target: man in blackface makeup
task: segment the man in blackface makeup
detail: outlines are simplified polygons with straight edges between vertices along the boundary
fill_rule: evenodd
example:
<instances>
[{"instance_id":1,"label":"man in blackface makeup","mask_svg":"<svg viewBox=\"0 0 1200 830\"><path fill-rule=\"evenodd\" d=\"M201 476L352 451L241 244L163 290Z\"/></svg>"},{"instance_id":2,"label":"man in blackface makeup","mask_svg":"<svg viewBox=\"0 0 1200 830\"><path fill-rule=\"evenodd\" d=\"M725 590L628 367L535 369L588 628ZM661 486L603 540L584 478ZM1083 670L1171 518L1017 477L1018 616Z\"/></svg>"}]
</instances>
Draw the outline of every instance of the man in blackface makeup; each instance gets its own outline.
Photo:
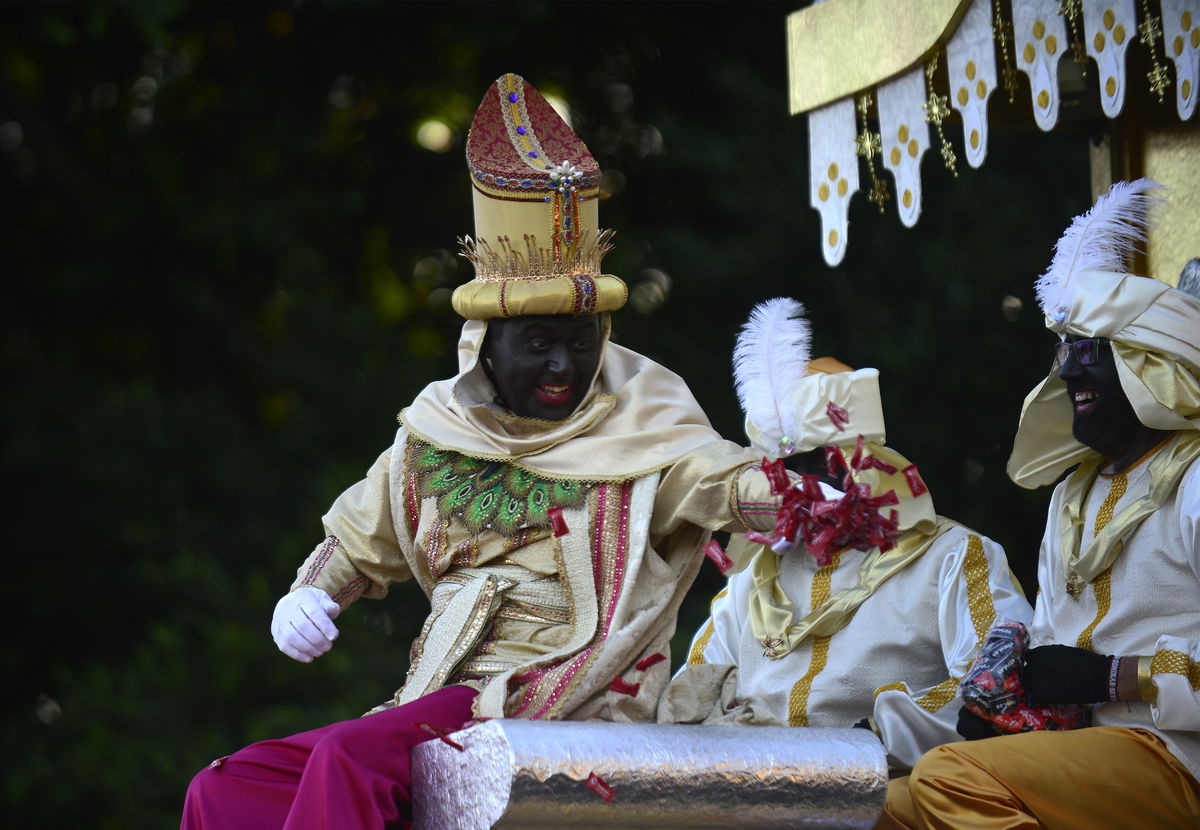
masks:
<instances>
[{"instance_id":1,"label":"man in blackface makeup","mask_svg":"<svg viewBox=\"0 0 1200 830\"><path fill-rule=\"evenodd\" d=\"M940 828L1153 828L1200 827L1200 500L1200 300L1160 280L1124 273L1124 259L1140 244L1156 198L1154 182L1118 183L1089 213L1079 217L1058 244L1052 265L1036 286L1049 328L1059 335L1052 373L1027 397L1009 466L1010 477L1026 488L1053 483L1072 466L1079 465L1054 490L1040 554L1038 599L1021 679L1032 703L1085 705L1091 709L1091 726L1071 731L1024 732L938 747L920 759L909 781L910 805L888 802L892 816L908 815L908 826ZM988 725L964 709L959 729L970 738L993 734Z\"/></svg>"},{"instance_id":2,"label":"man in blackface makeup","mask_svg":"<svg viewBox=\"0 0 1200 830\"><path fill-rule=\"evenodd\" d=\"M278 647L287 655L307 663L329 650L338 634L333 618L361 597L382 598L391 583L415 578L432 606L412 651L407 679L394 696L364 717L278 740L254 744L201 770L189 789L183 820L185 828L382 827L408 815L411 746L485 717L651 721L670 668L668 648L680 602L700 566L711 530L774 527L777 502L753 452L720 439L679 376L610 340L609 313L623 306L628 292L622 280L599 271L609 234L597 231L598 166L586 148L537 91L513 74L491 85L472 123L467 149L478 239L463 241L476 277L453 294L454 309L466 319L459 345L460 373L430 385L401 413L395 442L323 518L325 538L300 567L290 592L278 602L271 628Z\"/></svg>"}]
</instances>

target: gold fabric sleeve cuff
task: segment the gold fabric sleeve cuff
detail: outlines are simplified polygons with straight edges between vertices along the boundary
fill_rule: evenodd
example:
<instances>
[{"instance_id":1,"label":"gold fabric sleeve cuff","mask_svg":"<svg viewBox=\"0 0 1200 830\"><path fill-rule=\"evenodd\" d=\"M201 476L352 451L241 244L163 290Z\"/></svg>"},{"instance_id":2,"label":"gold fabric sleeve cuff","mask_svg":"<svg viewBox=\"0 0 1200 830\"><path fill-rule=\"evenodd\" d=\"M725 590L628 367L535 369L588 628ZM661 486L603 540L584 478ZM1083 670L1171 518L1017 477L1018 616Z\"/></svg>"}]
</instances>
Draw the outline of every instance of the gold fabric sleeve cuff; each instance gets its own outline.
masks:
<instances>
[{"instance_id":1,"label":"gold fabric sleeve cuff","mask_svg":"<svg viewBox=\"0 0 1200 830\"><path fill-rule=\"evenodd\" d=\"M1152 656L1139 656L1137 666L1137 676L1139 695L1142 701L1151 702L1155 701L1157 696L1157 688L1153 682L1152 675Z\"/></svg>"}]
</instances>

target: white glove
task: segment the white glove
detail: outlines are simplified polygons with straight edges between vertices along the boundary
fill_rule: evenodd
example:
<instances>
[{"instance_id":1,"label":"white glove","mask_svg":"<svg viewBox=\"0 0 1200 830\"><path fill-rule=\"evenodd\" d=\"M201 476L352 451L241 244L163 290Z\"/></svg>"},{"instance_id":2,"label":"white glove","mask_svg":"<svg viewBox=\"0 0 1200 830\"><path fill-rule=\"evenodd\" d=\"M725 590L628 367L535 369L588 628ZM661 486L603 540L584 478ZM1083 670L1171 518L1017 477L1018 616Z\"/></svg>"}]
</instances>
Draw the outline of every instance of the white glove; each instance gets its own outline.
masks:
<instances>
[{"instance_id":1,"label":"white glove","mask_svg":"<svg viewBox=\"0 0 1200 830\"><path fill-rule=\"evenodd\" d=\"M303 586L283 596L276 605L271 625L271 633L279 649L286 655L300 662L308 663L331 649L339 631L332 621L340 612L340 606L323 590L314 586Z\"/></svg>"}]
</instances>

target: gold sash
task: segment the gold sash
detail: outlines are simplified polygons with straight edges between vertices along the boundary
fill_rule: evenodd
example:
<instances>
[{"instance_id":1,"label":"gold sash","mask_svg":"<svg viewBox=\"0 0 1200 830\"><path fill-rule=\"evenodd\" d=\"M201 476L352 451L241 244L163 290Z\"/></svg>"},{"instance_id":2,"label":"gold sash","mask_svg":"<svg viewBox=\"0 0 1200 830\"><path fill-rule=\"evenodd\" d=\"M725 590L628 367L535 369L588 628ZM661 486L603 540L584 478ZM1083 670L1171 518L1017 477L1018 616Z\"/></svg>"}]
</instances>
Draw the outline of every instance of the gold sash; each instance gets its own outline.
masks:
<instances>
[{"instance_id":1,"label":"gold sash","mask_svg":"<svg viewBox=\"0 0 1200 830\"><path fill-rule=\"evenodd\" d=\"M1138 526L1147 516L1156 511L1175 493L1185 472L1200 454L1200 434L1186 429L1177 433L1152 459L1149 466L1150 486L1148 492L1113 517L1084 550L1080 551L1086 499L1105 459L1095 458L1084 461L1066 481L1061 517L1060 549L1068 591L1074 596L1097 576L1110 568L1123 549L1124 537Z\"/></svg>"}]
</instances>

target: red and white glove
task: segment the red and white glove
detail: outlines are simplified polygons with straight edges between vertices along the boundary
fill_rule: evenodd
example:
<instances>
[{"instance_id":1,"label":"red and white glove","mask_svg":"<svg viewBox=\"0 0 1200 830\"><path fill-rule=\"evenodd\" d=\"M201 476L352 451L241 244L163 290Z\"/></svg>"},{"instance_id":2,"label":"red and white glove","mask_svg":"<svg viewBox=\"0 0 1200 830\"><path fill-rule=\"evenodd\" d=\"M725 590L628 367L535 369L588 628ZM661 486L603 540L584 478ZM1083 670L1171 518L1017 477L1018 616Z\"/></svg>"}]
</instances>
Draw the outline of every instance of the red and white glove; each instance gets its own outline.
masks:
<instances>
[{"instance_id":1,"label":"red and white glove","mask_svg":"<svg viewBox=\"0 0 1200 830\"><path fill-rule=\"evenodd\" d=\"M339 632L333 621L341 611L340 606L322 589L312 586L303 586L283 596L276 605L271 625L271 633L278 648L286 655L300 662L308 663L330 650Z\"/></svg>"}]
</instances>

